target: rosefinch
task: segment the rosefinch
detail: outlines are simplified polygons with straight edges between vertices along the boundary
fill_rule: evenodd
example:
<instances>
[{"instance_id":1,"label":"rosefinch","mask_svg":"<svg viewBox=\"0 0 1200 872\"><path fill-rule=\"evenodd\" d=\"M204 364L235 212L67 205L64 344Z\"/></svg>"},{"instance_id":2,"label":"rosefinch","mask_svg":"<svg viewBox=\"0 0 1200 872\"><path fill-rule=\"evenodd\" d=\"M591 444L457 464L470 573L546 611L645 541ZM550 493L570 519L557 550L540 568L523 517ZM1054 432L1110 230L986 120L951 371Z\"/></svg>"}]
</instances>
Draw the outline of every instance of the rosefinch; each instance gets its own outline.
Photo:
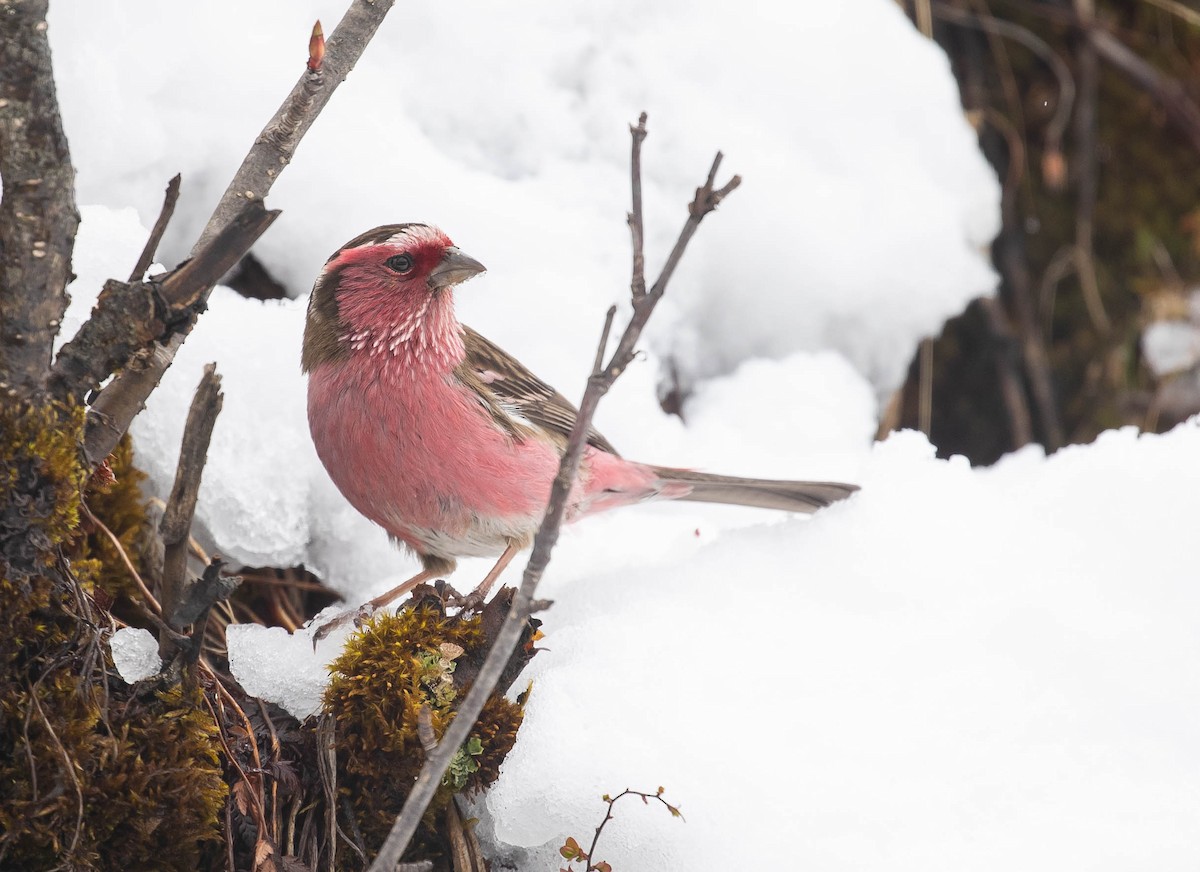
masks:
<instances>
[{"instance_id":1,"label":"rosefinch","mask_svg":"<svg viewBox=\"0 0 1200 872\"><path fill-rule=\"evenodd\" d=\"M532 544L577 411L570 402L509 355L455 318L452 288L486 269L461 251L438 229L420 224L383 225L352 240L328 260L310 296L301 363L308 376L308 416L315 447L330 476L351 505L417 554L425 567L419 575L370 604L379 607L419 583L453 571L457 556L501 556L480 587L484 592L518 550ZM643 464L622 458L602 435L591 430L568 506L567 520L656 498L692 500L811 512L856 491L855 485L735 478Z\"/></svg>"}]
</instances>

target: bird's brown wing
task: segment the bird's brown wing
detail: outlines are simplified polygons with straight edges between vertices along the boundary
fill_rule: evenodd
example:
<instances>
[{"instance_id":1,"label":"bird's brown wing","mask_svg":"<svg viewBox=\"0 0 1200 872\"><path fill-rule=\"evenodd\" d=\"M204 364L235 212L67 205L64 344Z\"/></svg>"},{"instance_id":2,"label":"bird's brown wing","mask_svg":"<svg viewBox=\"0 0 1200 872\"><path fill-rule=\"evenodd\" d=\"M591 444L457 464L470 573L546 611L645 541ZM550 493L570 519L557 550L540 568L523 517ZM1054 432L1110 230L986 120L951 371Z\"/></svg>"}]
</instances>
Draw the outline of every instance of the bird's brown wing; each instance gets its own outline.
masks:
<instances>
[{"instance_id":1,"label":"bird's brown wing","mask_svg":"<svg viewBox=\"0 0 1200 872\"><path fill-rule=\"evenodd\" d=\"M466 354L455 373L460 381L477 393L497 424L517 438L526 438L528 425L539 428L564 449L577 415L577 409L562 395L531 372L517 360L465 324L462 328ZM589 428L587 443L607 452L617 454L612 445L593 428Z\"/></svg>"}]
</instances>

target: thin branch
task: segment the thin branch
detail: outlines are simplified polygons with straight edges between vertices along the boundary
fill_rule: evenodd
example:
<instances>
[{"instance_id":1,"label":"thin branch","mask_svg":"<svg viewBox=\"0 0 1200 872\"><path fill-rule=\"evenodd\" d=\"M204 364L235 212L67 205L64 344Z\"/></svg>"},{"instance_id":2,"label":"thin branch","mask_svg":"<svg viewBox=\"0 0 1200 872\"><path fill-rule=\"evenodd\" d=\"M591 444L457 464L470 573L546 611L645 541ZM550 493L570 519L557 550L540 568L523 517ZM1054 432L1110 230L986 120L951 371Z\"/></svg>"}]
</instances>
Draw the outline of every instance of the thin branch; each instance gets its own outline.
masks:
<instances>
[{"instance_id":1,"label":"thin branch","mask_svg":"<svg viewBox=\"0 0 1200 872\"><path fill-rule=\"evenodd\" d=\"M79 216L75 201L73 168L59 112L47 34L47 0L4 3L0 16L0 121L0 314L0 385L28 394L41 390L48 373L53 343L68 302L66 287L72 277L71 260Z\"/></svg>"},{"instance_id":2,"label":"thin branch","mask_svg":"<svg viewBox=\"0 0 1200 872\"><path fill-rule=\"evenodd\" d=\"M308 63L304 72L286 99L259 135L222 197L193 249L195 254L236 215L247 200L262 200L267 196L280 173L290 162L300 141L339 85L345 80L394 3L394 0L354 0L327 41L318 41L319 21L310 40Z\"/></svg>"},{"instance_id":3,"label":"thin branch","mask_svg":"<svg viewBox=\"0 0 1200 872\"><path fill-rule=\"evenodd\" d=\"M627 796L637 796L641 798L644 804L648 805L652 799L661 803L670 813L674 817L683 818L679 808L668 803L663 797L664 789L660 786L655 794L639 791L627 788L615 797L606 794L602 798L606 805L606 813L604 818L595 829L593 839L587 852L581 856L573 857L567 857L568 860L581 859L585 864L586 872L601 868L595 858L595 852L601 835L608 822L613 820L615 816L613 812L616 802Z\"/></svg>"},{"instance_id":4,"label":"thin branch","mask_svg":"<svg viewBox=\"0 0 1200 872\"><path fill-rule=\"evenodd\" d=\"M189 621L182 619L181 610L187 601L187 557L189 536L205 461L216 417L222 407L223 397L220 391L220 376L215 373L215 364L207 364L188 413L174 485L159 525L165 548L162 576L162 602L164 619L176 629L182 629Z\"/></svg>"},{"instance_id":5,"label":"thin branch","mask_svg":"<svg viewBox=\"0 0 1200 872\"><path fill-rule=\"evenodd\" d=\"M566 513L568 497L582 458L587 433L599 401L633 358L633 349L648 318L664 292L670 276L704 216L715 209L722 199L741 182L736 175L721 189L714 189L714 179L722 157L718 152L707 179L688 208L689 215L673 251L652 289L643 299L634 301L634 314L606 367L591 374L553 486L544 519L534 540L531 557L508 612L479 673L437 747L427 758L388 836L370 868L370 872L389 872L396 868L455 753L467 739L487 699L491 696L521 637L532 610L536 589L548 564Z\"/></svg>"},{"instance_id":6,"label":"thin branch","mask_svg":"<svg viewBox=\"0 0 1200 872\"><path fill-rule=\"evenodd\" d=\"M152 264L159 245L172 216L179 196L181 181L181 175L177 174L169 180L165 193L162 207L141 254L138 259L128 279L130 283L143 281L146 272Z\"/></svg>"},{"instance_id":7,"label":"thin branch","mask_svg":"<svg viewBox=\"0 0 1200 872\"><path fill-rule=\"evenodd\" d=\"M156 343L135 355L117 379L125 386L125 390L113 390L111 385L99 394L88 410L84 442L84 456L90 466L95 467L108 457L128 428L133 419L144 407L144 403L160 381L183 340L183 334L176 332L165 345Z\"/></svg>"},{"instance_id":8,"label":"thin branch","mask_svg":"<svg viewBox=\"0 0 1200 872\"><path fill-rule=\"evenodd\" d=\"M97 388L108 375L129 363L133 356L156 341L168 341L173 333L187 333L217 281L271 225L280 213L266 211L259 202L244 205L242 212L195 257L160 279L132 284L109 280L105 285L90 318L60 351L53 367L52 385L60 395L82 395Z\"/></svg>"},{"instance_id":9,"label":"thin branch","mask_svg":"<svg viewBox=\"0 0 1200 872\"><path fill-rule=\"evenodd\" d=\"M636 301L645 296L646 290L644 258L644 223L641 169L641 146L647 134L646 126L647 116L645 112L640 114L637 126L630 125L631 141L631 173L632 207L626 218L631 232L633 256L631 286L632 298Z\"/></svg>"},{"instance_id":10,"label":"thin branch","mask_svg":"<svg viewBox=\"0 0 1200 872\"><path fill-rule=\"evenodd\" d=\"M254 143L192 250L197 259L251 202L259 208L283 169L288 165L301 139L357 62L395 0L353 0L328 41L311 38L305 70L282 105ZM120 438L173 361L191 326L184 325L166 342L156 345L132 367L126 369L107 386L93 407L99 414L89 416L85 440L88 459L94 464L103 459ZM204 305L212 288L192 297L196 306ZM234 257L234 264L249 248L249 243Z\"/></svg>"}]
</instances>

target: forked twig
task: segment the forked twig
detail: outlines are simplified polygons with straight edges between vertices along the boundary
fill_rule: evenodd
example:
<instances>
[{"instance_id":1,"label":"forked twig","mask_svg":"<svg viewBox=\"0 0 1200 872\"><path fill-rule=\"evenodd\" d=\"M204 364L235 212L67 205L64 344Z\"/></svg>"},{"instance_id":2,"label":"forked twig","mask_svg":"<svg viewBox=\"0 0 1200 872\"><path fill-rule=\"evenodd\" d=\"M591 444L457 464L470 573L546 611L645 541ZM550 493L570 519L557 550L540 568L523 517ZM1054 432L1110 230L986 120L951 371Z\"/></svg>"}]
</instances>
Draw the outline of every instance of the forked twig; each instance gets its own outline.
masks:
<instances>
[{"instance_id":1,"label":"forked twig","mask_svg":"<svg viewBox=\"0 0 1200 872\"><path fill-rule=\"evenodd\" d=\"M634 300L633 315L606 366L600 367L604 349L598 354L550 494L549 503L520 586L483 665L470 690L434 751L429 753L397 819L370 868L370 872L390 872L396 868L455 753L467 739L485 703L494 690L532 612L536 589L549 561L566 513L567 499L581 460L587 433L599 401L634 358L634 349L642 330L664 290L687 245L703 218L741 183L737 175L721 188L713 187L722 156L718 152L706 179L688 208L688 218L659 277L645 297ZM606 341L611 324L607 317L603 337ZM638 136L638 128L632 128L633 136ZM634 220L641 223L640 213Z\"/></svg>"}]
</instances>

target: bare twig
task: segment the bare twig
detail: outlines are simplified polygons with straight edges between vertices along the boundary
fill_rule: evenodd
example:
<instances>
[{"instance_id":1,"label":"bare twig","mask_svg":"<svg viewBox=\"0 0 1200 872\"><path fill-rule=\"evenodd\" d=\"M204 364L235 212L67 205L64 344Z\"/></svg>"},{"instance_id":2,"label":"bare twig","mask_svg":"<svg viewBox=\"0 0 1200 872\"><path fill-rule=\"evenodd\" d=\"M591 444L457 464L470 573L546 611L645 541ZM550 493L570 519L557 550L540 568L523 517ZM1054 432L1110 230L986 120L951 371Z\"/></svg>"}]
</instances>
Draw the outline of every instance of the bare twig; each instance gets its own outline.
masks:
<instances>
[{"instance_id":1,"label":"bare twig","mask_svg":"<svg viewBox=\"0 0 1200 872\"><path fill-rule=\"evenodd\" d=\"M84 455L90 466L96 466L110 454L159 382L168 367L175 352L183 341L183 335L177 332L165 345L155 344L137 354L124 369L119 379L126 386L126 390L112 390L112 385L101 392L89 409L84 441Z\"/></svg>"},{"instance_id":2,"label":"bare twig","mask_svg":"<svg viewBox=\"0 0 1200 872\"><path fill-rule=\"evenodd\" d=\"M179 196L181 181L181 174L177 174L169 180L165 193L162 207L141 254L138 259L128 279L130 283L143 281L146 272L152 264L159 245L172 216Z\"/></svg>"},{"instance_id":3,"label":"bare twig","mask_svg":"<svg viewBox=\"0 0 1200 872\"><path fill-rule=\"evenodd\" d=\"M287 98L254 143L192 250L196 259L251 202L259 206L295 152L296 147L332 95L353 68L395 0L353 0L328 42L311 38L305 70ZM107 455L106 445L115 445L169 367L191 327L184 324L168 342L156 346L132 367L126 369L107 386L95 405L98 415L90 415L85 440L87 456L94 464ZM211 287L193 299L197 306L205 304ZM234 264L249 248L249 243L233 259Z\"/></svg>"},{"instance_id":4,"label":"bare twig","mask_svg":"<svg viewBox=\"0 0 1200 872\"><path fill-rule=\"evenodd\" d=\"M300 141L339 85L347 77L393 4L395 0L354 0L327 41L319 41L315 38L320 29L319 21L310 40L309 60L304 72L286 99L262 131L227 188L193 249L195 254L236 215L247 200L261 200L266 197L281 172L290 162ZM320 61L316 61L318 41L320 45Z\"/></svg>"},{"instance_id":5,"label":"bare twig","mask_svg":"<svg viewBox=\"0 0 1200 872\"><path fill-rule=\"evenodd\" d=\"M631 231L633 256L631 286L632 298L636 301L645 296L646 290L644 260L644 218L642 202L641 145L647 135L646 126L647 116L645 112L639 115L638 125L630 125L631 139L631 172L632 206L631 212L627 216L627 221Z\"/></svg>"},{"instance_id":6,"label":"bare twig","mask_svg":"<svg viewBox=\"0 0 1200 872\"><path fill-rule=\"evenodd\" d=\"M99 518L95 516L85 502L80 502L81 509L88 521L94 525L108 538L115 549L147 605L156 615L161 615L161 606L148 587L135 567L118 537Z\"/></svg>"},{"instance_id":7,"label":"bare twig","mask_svg":"<svg viewBox=\"0 0 1200 872\"><path fill-rule=\"evenodd\" d=\"M240 214L202 251L160 280L129 284L111 280L107 282L89 319L60 351L53 367L53 383L58 393L81 395L98 387L101 381L118 368L126 365L134 355L157 340L168 340L173 333L189 333L196 313L200 310L217 281L265 231L280 213L266 211L259 202L245 205ZM115 442L105 446L111 452Z\"/></svg>"},{"instance_id":8,"label":"bare twig","mask_svg":"<svg viewBox=\"0 0 1200 872\"><path fill-rule=\"evenodd\" d=\"M62 128L52 70L46 23L47 0L23 0L4 3L0 13L0 115L0 314L0 385L28 393L41 390L48 373L54 339L68 302L66 286L71 278L71 258L79 217L75 201L74 176L66 137Z\"/></svg>"},{"instance_id":9,"label":"bare twig","mask_svg":"<svg viewBox=\"0 0 1200 872\"><path fill-rule=\"evenodd\" d=\"M606 794L601 798L606 804L606 813L604 818L595 830L593 839L587 852L583 852L575 839L568 838L559 853L572 864L576 859L585 863L585 872L609 868L608 864L595 860L595 852L601 835L608 822L614 819L613 809L616 803L627 796L639 796L646 806L653 799L662 804L673 816L683 820L683 816L678 807L672 805L663 798L664 788L660 786L654 794L627 788L615 797Z\"/></svg>"},{"instance_id":10,"label":"bare twig","mask_svg":"<svg viewBox=\"0 0 1200 872\"><path fill-rule=\"evenodd\" d=\"M437 747L427 758L388 836L370 868L370 872L391 872L399 862L455 753L467 739L487 699L492 694L519 641L532 610L536 589L548 564L566 513L567 499L581 460L587 433L600 400L634 357L634 348L644 326L667 285L673 271L704 216L715 209L725 196L741 183L737 175L718 190L714 181L722 156L718 152L706 180L688 208L688 218L659 277L645 297L634 301L634 313L606 367L593 369L553 485L544 519L534 540L531 557L508 612L479 673Z\"/></svg>"},{"instance_id":11,"label":"bare twig","mask_svg":"<svg viewBox=\"0 0 1200 872\"><path fill-rule=\"evenodd\" d=\"M189 622L180 614L188 600L187 557L189 535L196 505L203 469L216 417L220 411L223 399L220 389L220 376L215 373L215 364L207 364L194 396L184 433L174 485L160 524L160 529L165 548L162 581L162 602L164 618L176 629L182 629ZM171 659L164 653L164 660Z\"/></svg>"}]
</instances>

